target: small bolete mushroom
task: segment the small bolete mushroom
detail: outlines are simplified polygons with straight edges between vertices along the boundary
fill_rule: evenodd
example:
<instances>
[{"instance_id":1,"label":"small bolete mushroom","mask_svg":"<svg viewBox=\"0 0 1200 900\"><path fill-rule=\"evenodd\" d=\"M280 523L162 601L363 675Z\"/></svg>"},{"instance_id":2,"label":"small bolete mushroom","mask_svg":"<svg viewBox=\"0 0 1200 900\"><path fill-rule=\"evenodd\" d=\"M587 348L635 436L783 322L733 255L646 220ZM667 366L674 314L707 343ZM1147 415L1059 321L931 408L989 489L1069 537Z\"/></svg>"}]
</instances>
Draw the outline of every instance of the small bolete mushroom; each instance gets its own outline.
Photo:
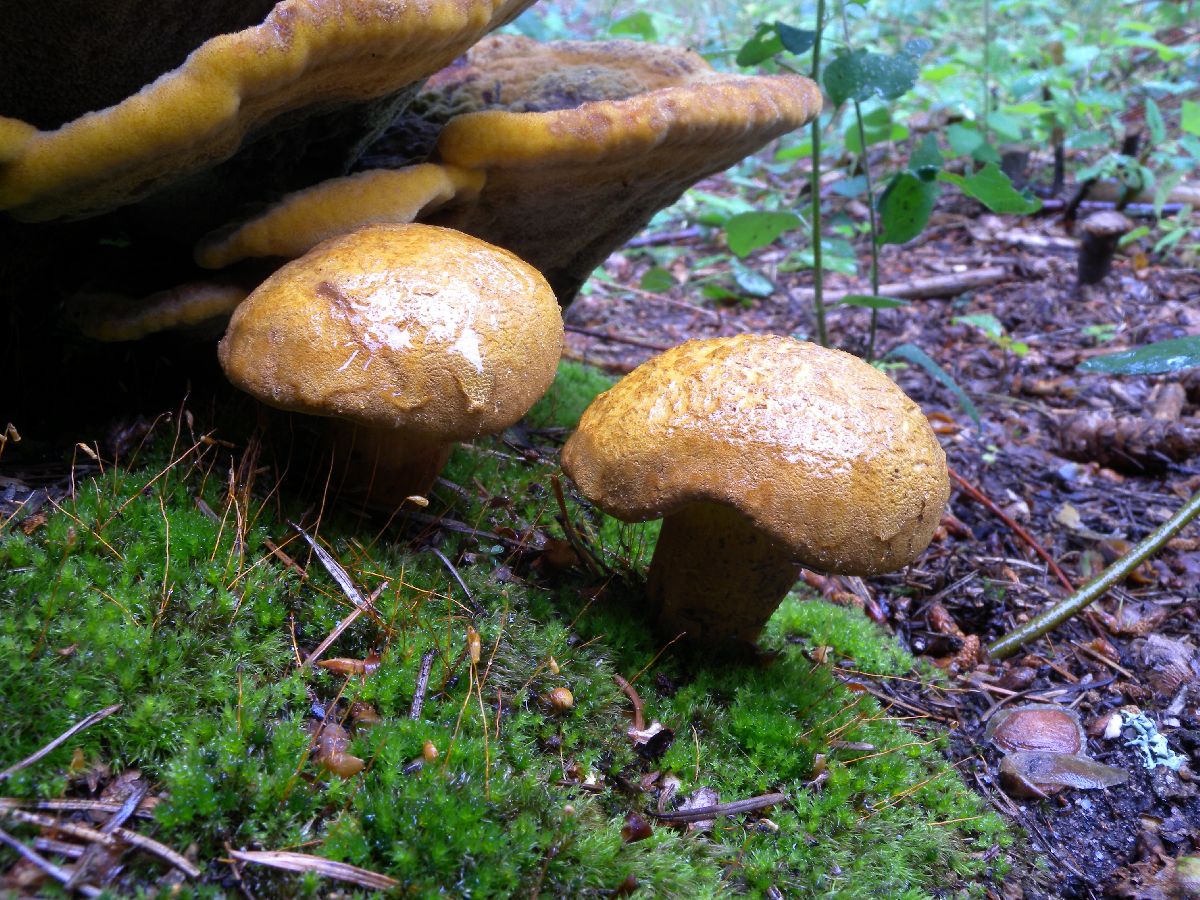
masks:
<instances>
[{"instance_id":1,"label":"small bolete mushroom","mask_svg":"<svg viewBox=\"0 0 1200 900\"><path fill-rule=\"evenodd\" d=\"M1133 223L1119 211L1108 210L1094 213L1082 222L1080 229L1081 238L1077 266L1077 280L1080 285L1097 284L1105 278L1111 270L1114 255L1122 237L1133 230Z\"/></svg>"},{"instance_id":2,"label":"small bolete mushroom","mask_svg":"<svg viewBox=\"0 0 1200 900\"><path fill-rule=\"evenodd\" d=\"M648 589L664 636L686 631L690 642L713 646L750 644L796 580L798 565L841 573L867 575L894 570L912 562L930 541L949 495L945 456L920 408L881 372L851 355L783 336L741 335L688 342L648 361L594 401L562 452L562 465L585 496L614 517L632 522L662 517L664 521L650 569Z\"/></svg>"},{"instance_id":3,"label":"small bolete mushroom","mask_svg":"<svg viewBox=\"0 0 1200 900\"><path fill-rule=\"evenodd\" d=\"M237 308L218 350L223 369L236 386L276 408L334 418L334 455L345 479L341 490L388 502L426 492L448 457L453 442L503 430L523 416L553 382L564 333L558 305L543 276L515 255L458 232L424 225L373 225L325 242L273 274Z\"/></svg>"}]
</instances>

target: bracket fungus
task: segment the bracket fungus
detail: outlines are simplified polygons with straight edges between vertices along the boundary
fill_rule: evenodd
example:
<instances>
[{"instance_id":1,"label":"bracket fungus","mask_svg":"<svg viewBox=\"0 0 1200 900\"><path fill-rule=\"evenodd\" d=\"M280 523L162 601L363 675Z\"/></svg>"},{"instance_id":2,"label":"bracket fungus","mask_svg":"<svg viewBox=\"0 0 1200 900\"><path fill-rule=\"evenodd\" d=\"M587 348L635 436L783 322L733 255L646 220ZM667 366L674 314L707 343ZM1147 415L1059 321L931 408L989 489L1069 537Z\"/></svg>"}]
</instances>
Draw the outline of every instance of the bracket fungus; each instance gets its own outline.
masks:
<instances>
[{"instance_id":1,"label":"bracket fungus","mask_svg":"<svg viewBox=\"0 0 1200 900\"><path fill-rule=\"evenodd\" d=\"M344 479L342 493L366 495L381 503L426 493L449 455L453 442L503 430L522 416L553 382L564 332L557 302L541 274L513 254L457 232L427 225L372 225L328 241L275 272L238 307L219 346L219 359L228 377L238 387L273 407L335 419L333 448Z\"/></svg>"},{"instance_id":2,"label":"bracket fungus","mask_svg":"<svg viewBox=\"0 0 1200 900\"><path fill-rule=\"evenodd\" d=\"M116 294L81 294L71 298L65 306L64 318L86 337L102 342L121 342L138 340L167 331L214 328L212 336L219 335L230 315L249 293L241 286L219 283L190 282L143 297L133 297Z\"/></svg>"},{"instance_id":3,"label":"bracket fungus","mask_svg":"<svg viewBox=\"0 0 1200 900\"><path fill-rule=\"evenodd\" d=\"M209 236L196 247L195 257L198 264L209 269L222 268L246 257L299 257L318 243L365 224L386 223L406 224L421 220L451 201L464 202L477 196L483 181L483 174L450 166L421 164L392 171L371 171L328 181L287 196L272 207L269 213L249 221L227 234L222 232ZM347 210L354 210L353 222L347 221Z\"/></svg>"},{"instance_id":4,"label":"bracket fungus","mask_svg":"<svg viewBox=\"0 0 1200 900\"><path fill-rule=\"evenodd\" d=\"M451 200L413 213L422 221L455 228L511 250L545 273L563 306L569 303L592 270L690 185L729 166L820 113L821 91L808 79L795 75L745 76L717 72L692 51L627 41L541 43L515 35L495 35L481 41L462 62L435 75L418 102L437 123L445 120L428 162L445 166L450 179L474 172L479 180ZM203 244L197 254L203 265L220 266L248 256L292 254L296 241L313 244L326 237L339 209L343 231L382 218L395 221L411 207L410 191L395 188L400 174L413 179L429 177L417 167L397 171L373 170L293 195L278 209ZM398 212L361 207L357 198L375 182L400 199ZM301 223L311 208L321 224L292 233L287 240L265 245L256 235L282 232L291 225L270 222L275 217ZM397 127L409 128L413 117L404 117Z\"/></svg>"},{"instance_id":5,"label":"bracket fungus","mask_svg":"<svg viewBox=\"0 0 1200 900\"><path fill-rule=\"evenodd\" d=\"M650 568L648 589L664 636L685 632L692 643L717 647L750 645L797 578L799 565L838 573L869 575L895 570L913 561L930 542L950 493L945 455L921 410L887 376L851 355L787 337L764 334L690 341L648 361L594 401L562 451L562 466L584 495L617 519L633 522L663 517L663 526Z\"/></svg>"},{"instance_id":6,"label":"bracket fungus","mask_svg":"<svg viewBox=\"0 0 1200 900\"><path fill-rule=\"evenodd\" d=\"M86 217L127 205L234 156L250 134L261 134L272 123L293 126L309 115L400 94L451 61L489 31L513 18L534 0L280 0L261 23L206 39L179 65L113 105L85 113L52 129L30 131L21 120L0 117L0 208L25 221ZM353 161L370 129L357 140L337 140L343 166ZM256 169L261 178L273 171L269 163ZM36 73L25 72L23 80L37 79ZM103 79L107 67L101 66L96 79ZM112 47L114 57L129 51Z\"/></svg>"}]
</instances>

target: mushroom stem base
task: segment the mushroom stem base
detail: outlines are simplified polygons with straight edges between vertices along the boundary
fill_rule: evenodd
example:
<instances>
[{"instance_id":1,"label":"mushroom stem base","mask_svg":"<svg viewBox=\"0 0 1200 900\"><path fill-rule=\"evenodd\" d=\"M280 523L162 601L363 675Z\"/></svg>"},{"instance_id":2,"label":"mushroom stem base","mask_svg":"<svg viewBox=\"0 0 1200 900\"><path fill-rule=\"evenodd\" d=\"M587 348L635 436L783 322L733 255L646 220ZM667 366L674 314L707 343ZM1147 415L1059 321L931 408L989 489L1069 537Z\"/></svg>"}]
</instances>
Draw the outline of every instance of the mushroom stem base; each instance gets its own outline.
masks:
<instances>
[{"instance_id":1,"label":"mushroom stem base","mask_svg":"<svg viewBox=\"0 0 1200 900\"><path fill-rule=\"evenodd\" d=\"M686 631L686 642L697 646L738 648L753 644L767 621L799 577L799 566L783 546L766 535L738 511L717 504L695 504L665 518L649 572L648 592L656 610L659 633L671 637Z\"/></svg>"},{"instance_id":2,"label":"mushroom stem base","mask_svg":"<svg viewBox=\"0 0 1200 900\"><path fill-rule=\"evenodd\" d=\"M398 435L393 431L339 422L333 433L333 466L331 489L340 496L351 497L373 505L398 505L411 496L426 496L449 457L453 443L425 442Z\"/></svg>"}]
</instances>

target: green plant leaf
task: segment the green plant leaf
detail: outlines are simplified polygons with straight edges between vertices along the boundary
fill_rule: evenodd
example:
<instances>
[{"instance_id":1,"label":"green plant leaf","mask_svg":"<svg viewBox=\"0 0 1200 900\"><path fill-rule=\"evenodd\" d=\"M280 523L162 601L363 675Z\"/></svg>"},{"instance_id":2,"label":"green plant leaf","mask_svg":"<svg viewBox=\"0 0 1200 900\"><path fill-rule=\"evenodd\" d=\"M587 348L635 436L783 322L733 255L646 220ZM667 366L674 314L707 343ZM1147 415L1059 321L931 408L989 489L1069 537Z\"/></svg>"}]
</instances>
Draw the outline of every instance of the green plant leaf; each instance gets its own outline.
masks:
<instances>
[{"instance_id":1,"label":"green plant leaf","mask_svg":"<svg viewBox=\"0 0 1200 900\"><path fill-rule=\"evenodd\" d=\"M974 152L978 147L984 143L984 138L981 132L973 126L956 123L947 127L947 139L952 150L958 155L968 155Z\"/></svg>"},{"instance_id":2,"label":"green plant leaf","mask_svg":"<svg viewBox=\"0 0 1200 900\"><path fill-rule=\"evenodd\" d=\"M776 290L774 283L767 277L735 260L732 267L733 276L736 284L744 293L757 298L765 298L771 296Z\"/></svg>"},{"instance_id":3,"label":"green plant leaf","mask_svg":"<svg viewBox=\"0 0 1200 900\"><path fill-rule=\"evenodd\" d=\"M1185 132L1195 135L1200 135L1200 102L1189 100L1183 100L1181 110L1181 129Z\"/></svg>"},{"instance_id":4,"label":"green plant leaf","mask_svg":"<svg viewBox=\"0 0 1200 900\"><path fill-rule=\"evenodd\" d=\"M848 178L835 182L831 188L832 192L845 197L856 197L865 193L867 186L867 178L863 175Z\"/></svg>"},{"instance_id":5,"label":"green plant leaf","mask_svg":"<svg viewBox=\"0 0 1200 900\"><path fill-rule=\"evenodd\" d=\"M802 140L793 146L782 148L775 153L775 161L787 161L810 157L812 154L812 144L811 140Z\"/></svg>"},{"instance_id":6,"label":"green plant leaf","mask_svg":"<svg viewBox=\"0 0 1200 900\"><path fill-rule=\"evenodd\" d=\"M931 377L950 390L961 407L977 426L981 423L977 407L966 393L957 383L952 376L915 344L905 343L893 348L887 353L885 357L900 359L914 364L925 370Z\"/></svg>"},{"instance_id":7,"label":"green plant leaf","mask_svg":"<svg viewBox=\"0 0 1200 900\"><path fill-rule=\"evenodd\" d=\"M990 143L985 142L980 144L971 154L972 158L976 161L985 164L994 164L999 166L1001 162L1001 156L995 147Z\"/></svg>"},{"instance_id":8,"label":"green plant leaf","mask_svg":"<svg viewBox=\"0 0 1200 900\"><path fill-rule=\"evenodd\" d=\"M928 132L911 153L908 166L909 170L926 181L931 181L942 167L943 159L936 136Z\"/></svg>"},{"instance_id":9,"label":"green plant leaf","mask_svg":"<svg viewBox=\"0 0 1200 900\"><path fill-rule=\"evenodd\" d=\"M990 338L997 341L1004 336L1004 328L1002 324L994 315L986 313L959 316L952 319L955 323L967 325L977 328Z\"/></svg>"},{"instance_id":10,"label":"green plant leaf","mask_svg":"<svg viewBox=\"0 0 1200 900\"><path fill-rule=\"evenodd\" d=\"M741 259L754 250L770 244L783 233L801 226L802 220L796 214L788 212L755 212L736 214L725 223L726 238L730 250Z\"/></svg>"},{"instance_id":11,"label":"green plant leaf","mask_svg":"<svg viewBox=\"0 0 1200 900\"><path fill-rule=\"evenodd\" d=\"M1078 371L1100 372L1124 375L1147 375L1162 374L1200 366L1200 334L1157 342L1128 350L1089 359L1077 366Z\"/></svg>"},{"instance_id":12,"label":"green plant leaf","mask_svg":"<svg viewBox=\"0 0 1200 900\"><path fill-rule=\"evenodd\" d=\"M995 133L1002 143L1007 143L1020 141L1023 135L1023 127L1020 118L999 110L995 110L988 114L987 122L990 129Z\"/></svg>"},{"instance_id":13,"label":"green plant leaf","mask_svg":"<svg viewBox=\"0 0 1200 900\"><path fill-rule=\"evenodd\" d=\"M836 106L852 99L862 101L876 95L884 99L897 99L913 87L919 75L918 58L931 47L929 41L910 41L902 51L891 56L870 52L861 48L839 56L826 67L822 82Z\"/></svg>"},{"instance_id":14,"label":"green plant leaf","mask_svg":"<svg viewBox=\"0 0 1200 900\"><path fill-rule=\"evenodd\" d=\"M774 25L766 23L760 23L757 27L755 34L739 49L735 61L738 66L747 67L757 65L781 52L785 47Z\"/></svg>"},{"instance_id":15,"label":"green plant leaf","mask_svg":"<svg viewBox=\"0 0 1200 900\"><path fill-rule=\"evenodd\" d=\"M1168 62L1183 56L1182 52L1171 46L1150 38L1137 37L1117 38L1113 43L1114 46L1123 47L1135 47L1152 50L1158 54L1160 61Z\"/></svg>"},{"instance_id":16,"label":"green plant leaf","mask_svg":"<svg viewBox=\"0 0 1200 900\"><path fill-rule=\"evenodd\" d=\"M641 289L657 293L666 292L675 286L676 282L670 272L658 265L648 270L643 276L640 282Z\"/></svg>"},{"instance_id":17,"label":"green plant leaf","mask_svg":"<svg viewBox=\"0 0 1200 900\"><path fill-rule=\"evenodd\" d=\"M705 298L727 303L738 303L742 302L744 298L740 295L722 286L714 284L708 284L701 287L701 293Z\"/></svg>"},{"instance_id":18,"label":"green plant leaf","mask_svg":"<svg viewBox=\"0 0 1200 900\"><path fill-rule=\"evenodd\" d=\"M778 21L773 24L784 49L793 54L799 55L810 49L815 44L816 31L797 28Z\"/></svg>"},{"instance_id":19,"label":"green plant leaf","mask_svg":"<svg viewBox=\"0 0 1200 900\"><path fill-rule=\"evenodd\" d=\"M884 309L897 308L909 305L909 301L884 297L876 295L870 295L850 294L836 302L842 305L859 308L876 309Z\"/></svg>"},{"instance_id":20,"label":"green plant leaf","mask_svg":"<svg viewBox=\"0 0 1200 900\"><path fill-rule=\"evenodd\" d=\"M1133 243L1150 234L1150 230L1149 226L1144 225L1136 228L1121 237L1118 241L1118 247L1124 247Z\"/></svg>"},{"instance_id":21,"label":"green plant leaf","mask_svg":"<svg viewBox=\"0 0 1200 900\"><path fill-rule=\"evenodd\" d=\"M922 71L922 78L927 81L935 83L943 81L953 76L960 74L962 70L959 64L952 62L948 62L942 64L928 67Z\"/></svg>"},{"instance_id":22,"label":"green plant leaf","mask_svg":"<svg viewBox=\"0 0 1200 900\"><path fill-rule=\"evenodd\" d=\"M1156 145L1164 142L1166 134L1165 124L1158 106L1153 99L1147 98L1145 102L1145 120L1150 133L1151 141Z\"/></svg>"},{"instance_id":23,"label":"green plant leaf","mask_svg":"<svg viewBox=\"0 0 1200 900\"><path fill-rule=\"evenodd\" d=\"M868 146L888 141L896 142L908 139L909 131L906 126L893 122L890 110L886 107L880 107L865 113L862 117L863 128ZM859 138L857 120L853 120L846 129L844 139L846 151L858 156L864 151Z\"/></svg>"},{"instance_id":24,"label":"green plant leaf","mask_svg":"<svg viewBox=\"0 0 1200 900\"><path fill-rule=\"evenodd\" d=\"M900 244L909 241L921 233L928 221L939 193L939 187L936 181L925 181L914 173L905 171L895 175L879 199L879 207L881 226L880 243Z\"/></svg>"},{"instance_id":25,"label":"green plant leaf","mask_svg":"<svg viewBox=\"0 0 1200 900\"><path fill-rule=\"evenodd\" d=\"M658 33L650 13L642 10L622 18L611 24L608 30L611 35L631 36L636 37L644 41L652 42L658 40Z\"/></svg>"},{"instance_id":26,"label":"green plant leaf","mask_svg":"<svg viewBox=\"0 0 1200 900\"><path fill-rule=\"evenodd\" d=\"M939 179L956 185L967 195L982 202L992 212L1007 214L1026 214L1034 212L1041 208L1041 201L1022 194L1015 189L1007 175L994 163L988 163L982 170L968 177L943 171L938 174Z\"/></svg>"}]
</instances>

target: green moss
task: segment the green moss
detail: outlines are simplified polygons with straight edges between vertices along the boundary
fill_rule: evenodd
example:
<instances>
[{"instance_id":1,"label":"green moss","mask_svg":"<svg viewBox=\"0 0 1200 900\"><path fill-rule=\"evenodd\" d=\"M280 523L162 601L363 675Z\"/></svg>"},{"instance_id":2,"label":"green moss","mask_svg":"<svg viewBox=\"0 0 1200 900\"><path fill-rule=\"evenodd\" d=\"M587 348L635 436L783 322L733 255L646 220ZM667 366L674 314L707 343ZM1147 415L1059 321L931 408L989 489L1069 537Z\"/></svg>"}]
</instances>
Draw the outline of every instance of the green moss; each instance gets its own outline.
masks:
<instances>
[{"instance_id":1,"label":"green moss","mask_svg":"<svg viewBox=\"0 0 1200 900\"><path fill-rule=\"evenodd\" d=\"M87 483L30 536L10 525L0 538L0 698L6 733L0 768L22 758L93 710L120 702L122 709L9 780L6 791L19 796L62 795L74 753L118 771L137 766L166 794L151 826L157 838L177 848L195 844L205 868L204 895L226 877L225 848L300 848L395 876L411 894L493 896L602 894L633 875L649 896L703 897L778 889L787 895L928 896L946 884L949 869L970 885L985 872L976 852L1006 839L1002 826L936 752L944 738L932 726L905 730L869 695L849 692L829 666L810 663L804 648L825 643L862 671L901 675L913 661L856 612L792 597L772 621L765 642L779 654L765 667L692 668L668 651L639 678L647 715L675 731L675 741L657 761L639 758L626 734L628 701L611 680L615 671L632 678L662 650L641 614L641 580L657 525L624 526L600 516L568 492L568 512L609 572L602 582L582 569L554 570L513 546L563 535L549 461L518 456L500 441L457 450L445 475L462 490L436 490L426 511L498 536L437 532L438 549L455 564L471 598L440 559L393 525L327 516L318 535L366 593L377 591L377 621L361 616L325 655L360 659L378 649L382 666L366 679L297 667L291 634L303 653L315 647L350 611L350 603L286 524L308 504L285 488L265 501L228 496L229 462L208 445L173 468L167 434L133 471L112 470ZM616 786L653 770L679 777L684 794L706 786L728 801L778 789L790 799L762 824L727 818L700 835L658 826L649 840L625 845L619 833L626 812L653 804ZM384 722L355 735L351 751L368 762L364 775L332 780L309 761L305 721L315 705L340 716L356 700L373 703ZM606 379L566 363L553 394L539 406L539 427L568 427ZM314 878L247 868L248 884L265 895L314 895L333 887ZM423 716L408 718L421 659L431 651L435 660ZM571 689L577 705L565 716L554 716L541 698L559 685ZM270 554L270 540L308 566L305 580ZM481 634L482 658L474 670L464 654L469 624ZM131 879L160 871L147 858L131 857ZM415 767L427 740L441 751L437 760ZM197 506L197 495L218 515L215 523ZM604 785L595 793L578 784L589 777ZM823 757L828 775L812 783Z\"/></svg>"},{"instance_id":2,"label":"green moss","mask_svg":"<svg viewBox=\"0 0 1200 900\"><path fill-rule=\"evenodd\" d=\"M564 360L560 362L553 390L540 400L525 418L532 427L550 427L573 428L596 395L612 386L616 379L593 368L571 360Z\"/></svg>"}]
</instances>

